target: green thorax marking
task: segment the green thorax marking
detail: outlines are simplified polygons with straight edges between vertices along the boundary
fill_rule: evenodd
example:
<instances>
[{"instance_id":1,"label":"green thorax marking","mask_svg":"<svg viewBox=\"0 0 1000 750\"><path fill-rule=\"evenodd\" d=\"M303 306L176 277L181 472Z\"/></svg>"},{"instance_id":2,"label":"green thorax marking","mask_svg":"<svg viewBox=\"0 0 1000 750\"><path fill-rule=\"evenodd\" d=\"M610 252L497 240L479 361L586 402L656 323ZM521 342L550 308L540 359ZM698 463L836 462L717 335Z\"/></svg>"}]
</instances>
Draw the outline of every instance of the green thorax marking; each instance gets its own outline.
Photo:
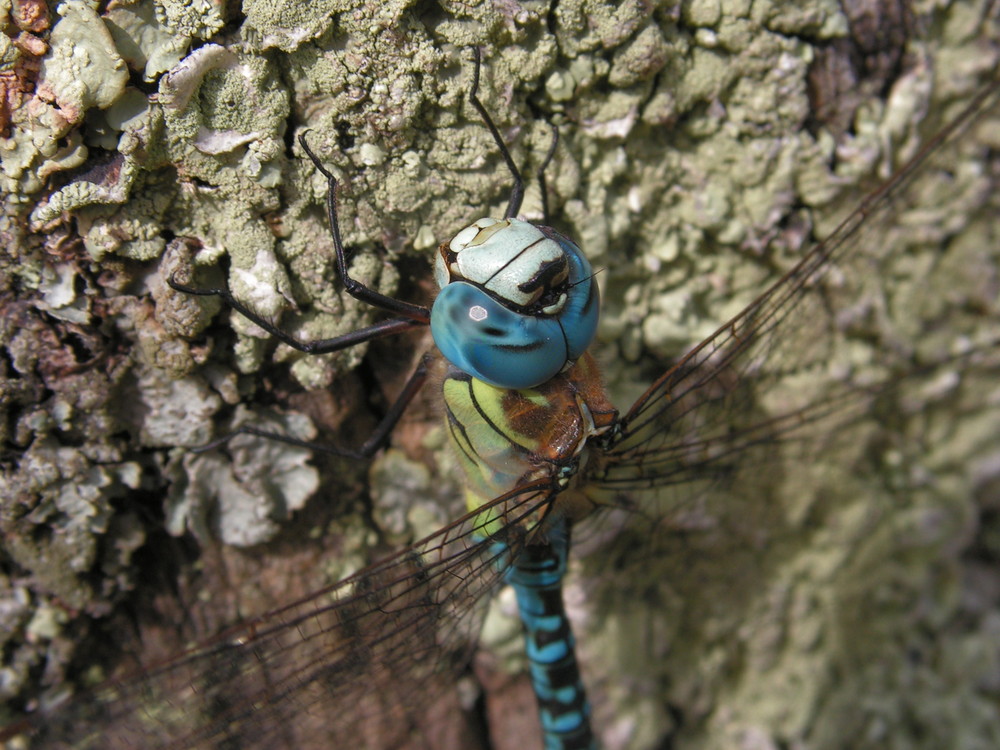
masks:
<instances>
[{"instance_id":1,"label":"green thorax marking","mask_svg":"<svg viewBox=\"0 0 1000 750\"><path fill-rule=\"evenodd\" d=\"M608 398L595 361L586 353L573 367L535 388L518 390L501 389L450 367L443 384L444 403L450 439L468 480L466 498L469 509L473 511L492 499L535 480L552 477L561 469L579 460L589 439L604 432L614 424L617 413Z\"/></svg>"}]
</instances>

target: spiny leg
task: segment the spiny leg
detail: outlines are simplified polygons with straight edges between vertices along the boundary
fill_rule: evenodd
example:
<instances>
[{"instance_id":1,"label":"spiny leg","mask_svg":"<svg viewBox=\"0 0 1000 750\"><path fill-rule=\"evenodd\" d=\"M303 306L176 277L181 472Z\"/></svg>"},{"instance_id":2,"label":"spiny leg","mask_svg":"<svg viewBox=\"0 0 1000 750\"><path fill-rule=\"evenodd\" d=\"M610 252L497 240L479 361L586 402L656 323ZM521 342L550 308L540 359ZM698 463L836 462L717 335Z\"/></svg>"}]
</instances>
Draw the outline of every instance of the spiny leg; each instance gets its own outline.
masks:
<instances>
[{"instance_id":1,"label":"spiny leg","mask_svg":"<svg viewBox=\"0 0 1000 750\"><path fill-rule=\"evenodd\" d=\"M478 97L481 63L481 54L478 47L473 47L474 63L473 82L469 94L469 100L481 117L491 134L513 178L513 183L504 216L505 219L516 218L522 204L524 192L524 184L520 172L499 132L482 102Z\"/></svg>"},{"instance_id":2,"label":"spiny leg","mask_svg":"<svg viewBox=\"0 0 1000 750\"><path fill-rule=\"evenodd\" d=\"M338 270L348 293L363 302L396 313L400 316L336 337L315 341L302 341L272 323L236 299L227 288L200 289L179 283L172 274L167 283L177 291L198 296L214 296L279 340L297 350L309 354L320 354L334 352L379 338L400 333L428 325L430 312L427 308L395 299L379 293L349 276L346 253L341 237L337 209L338 180L321 163L302 135L298 141L314 165L327 180L326 210L335 251ZM251 426L244 426L196 449L196 453L218 448L238 435L250 435L339 456L362 459L370 458L384 444L407 407L426 380L429 357L426 353L408 380L403 390L371 435L358 450L349 450L297 438Z\"/></svg>"},{"instance_id":3,"label":"spiny leg","mask_svg":"<svg viewBox=\"0 0 1000 750\"><path fill-rule=\"evenodd\" d=\"M356 450L345 449L315 441L304 440L269 430L265 430L248 425L242 426L210 442L192 449L193 453L202 453L217 449L239 435L248 435L283 443L331 455L362 460L370 459L385 443L410 403L426 381L432 354L425 353L404 386L402 391L366 441Z\"/></svg>"},{"instance_id":4,"label":"spiny leg","mask_svg":"<svg viewBox=\"0 0 1000 750\"><path fill-rule=\"evenodd\" d=\"M229 307L283 343L306 354L324 354L338 351L380 338L401 333L425 326L426 323L406 317L393 318L332 338L313 341L303 341L277 326L235 298L226 287L200 288L181 283L176 280L176 274L172 274L168 280L170 287L176 291L195 296L214 296L220 299Z\"/></svg>"},{"instance_id":5,"label":"spiny leg","mask_svg":"<svg viewBox=\"0 0 1000 750\"><path fill-rule=\"evenodd\" d=\"M338 270L346 291L358 300L400 316L336 337L315 341L302 341L275 325L235 298L227 288L198 288L178 282L172 274L167 283L177 291L197 296L216 296L228 306L279 340L297 350L310 354L321 354L334 352L385 336L398 334L429 323L430 311L425 307L396 299L375 291L350 276L338 221L337 202L338 182L332 173L324 167L303 136L299 135L299 143L319 172L327 179L328 187L325 204Z\"/></svg>"},{"instance_id":6,"label":"spiny leg","mask_svg":"<svg viewBox=\"0 0 1000 750\"><path fill-rule=\"evenodd\" d=\"M492 118L478 96L478 91L481 67L481 54L478 47L473 47L474 59L473 81L469 95L470 102L483 120L500 152L513 179L513 183L504 216L505 219L516 218L523 201L524 185L522 176ZM548 210L547 189L544 173L554 156L559 140L558 128L552 124L553 137L550 147L536 173L541 187L543 220L548 222Z\"/></svg>"},{"instance_id":7,"label":"spiny leg","mask_svg":"<svg viewBox=\"0 0 1000 750\"><path fill-rule=\"evenodd\" d=\"M338 181L332 173L324 167L305 139L305 134L300 134L298 139L301 146L319 172L327 179L328 187L326 198L326 210L335 252L338 271L346 291L360 301L410 319L422 325L428 325L430 318L430 312L428 308L399 300L377 292L369 288L349 275L345 250L342 242L338 218L337 201Z\"/></svg>"},{"instance_id":8,"label":"spiny leg","mask_svg":"<svg viewBox=\"0 0 1000 750\"><path fill-rule=\"evenodd\" d=\"M542 207L542 219L547 225L549 221L549 213L547 183L545 173L554 156L559 140L559 132L558 128L555 124L549 123L552 130L552 141L548 151L541 164L536 171L537 180L540 188Z\"/></svg>"}]
</instances>

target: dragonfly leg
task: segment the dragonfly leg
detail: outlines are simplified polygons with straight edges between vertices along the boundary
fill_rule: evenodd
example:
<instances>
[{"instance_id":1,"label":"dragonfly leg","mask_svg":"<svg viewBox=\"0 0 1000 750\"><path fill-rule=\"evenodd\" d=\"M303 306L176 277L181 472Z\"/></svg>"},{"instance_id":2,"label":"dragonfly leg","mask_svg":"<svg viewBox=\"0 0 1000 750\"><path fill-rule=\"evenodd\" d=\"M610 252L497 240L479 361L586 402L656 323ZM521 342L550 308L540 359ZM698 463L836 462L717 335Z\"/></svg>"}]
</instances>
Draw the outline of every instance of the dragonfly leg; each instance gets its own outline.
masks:
<instances>
[{"instance_id":1,"label":"dragonfly leg","mask_svg":"<svg viewBox=\"0 0 1000 750\"><path fill-rule=\"evenodd\" d=\"M469 100L483 120L500 152L513 179L513 183L504 216L505 219L515 218L520 209L524 194L524 185L522 176L493 120L478 95L481 66L481 54L478 47L474 47L474 68L473 81L469 95ZM536 173L541 188L543 220L548 221L547 189L544 173L553 157L559 140L558 128L552 124L553 138L548 151Z\"/></svg>"},{"instance_id":2,"label":"dragonfly leg","mask_svg":"<svg viewBox=\"0 0 1000 750\"><path fill-rule=\"evenodd\" d=\"M304 134L300 134L298 139L301 146L316 168L327 179L326 211L334 247L338 272L347 292L358 300L400 316L411 319L420 325L428 325L430 318L430 312L428 308L396 299L375 291L349 276L346 252L342 242L338 218L337 203L338 182L335 176L325 167L309 146Z\"/></svg>"},{"instance_id":3,"label":"dragonfly leg","mask_svg":"<svg viewBox=\"0 0 1000 750\"><path fill-rule=\"evenodd\" d=\"M202 453L217 449L239 435L248 435L296 446L331 455L362 460L370 459L385 443L409 404L425 383L431 358L431 353L425 353L409 378L400 394L366 441L356 450L345 449L314 441L300 439L281 433L245 425L210 442L192 449L193 453Z\"/></svg>"},{"instance_id":4,"label":"dragonfly leg","mask_svg":"<svg viewBox=\"0 0 1000 750\"><path fill-rule=\"evenodd\" d=\"M172 274L167 283L175 290L189 295L218 297L228 306L279 340L297 350L311 354L320 354L334 352L382 337L400 333L429 324L430 312L428 308L393 298L375 291L350 276L346 252L341 238L337 207L338 182L335 176L324 167L303 136L299 135L299 142L317 169L327 179L326 211L335 252L337 268L346 291L360 301L395 314L397 317L334 338L315 341L303 341L284 331L235 298L226 287L198 288L179 282Z\"/></svg>"},{"instance_id":5,"label":"dragonfly leg","mask_svg":"<svg viewBox=\"0 0 1000 750\"><path fill-rule=\"evenodd\" d=\"M326 210L338 271L347 292L361 301L398 316L333 338L313 341L304 341L283 330L235 298L227 287L199 288L179 282L172 274L167 283L175 290L189 295L218 297L228 306L286 345L308 354L321 354L334 352L376 339L404 332L430 324L430 312L428 308L393 298L375 291L350 276L346 250L343 244L339 225L337 196L339 184L337 178L323 165L303 134L297 139L315 167L327 179ZM239 435L251 435L334 455L362 459L370 458L385 442L407 406L426 379L428 362L426 354L405 385L402 393L365 443L358 450L347 450L246 425L197 448L193 452L204 452L218 448Z\"/></svg>"},{"instance_id":6,"label":"dragonfly leg","mask_svg":"<svg viewBox=\"0 0 1000 750\"><path fill-rule=\"evenodd\" d=\"M504 215L504 219L515 218L520 209L523 200L524 190L524 184L521 174L499 132L488 112L478 96L481 65L481 54L478 47L473 47L474 65L473 81L469 94L469 100L483 120L500 152L513 179L513 183Z\"/></svg>"},{"instance_id":7,"label":"dragonfly leg","mask_svg":"<svg viewBox=\"0 0 1000 750\"><path fill-rule=\"evenodd\" d=\"M170 287L176 291L195 296L212 296L220 298L226 305L283 343L299 351L309 354L321 354L334 352L376 339L408 331L426 325L426 323L407 317L392 318L333 338L313 341L303 341L283 330L235 298L226 287L206 288L194 287L177 281L174 274L167 280Z\"/></svg>"},{"instance_id":8,"label":"dragonfly leg","mask_svg":"<svg viewBox=\"0 0 1000 750\"><path fill-rule=\"evenodd\" d=\"M548 151L540 166L538 168L536 174L540 189L542 206L542 214L543 222L548 224L549 220L549 213L547 184L545 176L545 172L553 158L559 141L559 132L558 127L553 123L549 123L552 130L552 140Z\"/></svg>"}]
</instances>

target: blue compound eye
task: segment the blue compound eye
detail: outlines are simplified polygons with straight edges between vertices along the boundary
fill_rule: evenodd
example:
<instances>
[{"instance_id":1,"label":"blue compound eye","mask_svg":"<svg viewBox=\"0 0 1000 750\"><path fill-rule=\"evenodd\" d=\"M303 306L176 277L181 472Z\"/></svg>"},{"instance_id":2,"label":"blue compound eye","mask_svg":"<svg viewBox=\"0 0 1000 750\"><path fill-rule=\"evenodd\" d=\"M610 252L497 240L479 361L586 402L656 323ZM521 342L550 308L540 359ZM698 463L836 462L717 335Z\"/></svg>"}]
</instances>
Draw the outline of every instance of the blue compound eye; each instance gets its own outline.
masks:
<instances>
[{"instance_id":1,"label":"blue compound eye","mask_svg":"<svg viewBox=\"0 0 1000 750\"><path fill-rule=\"evenodd\" d=\"M596 333L599 310L599 293L589 264L576 244L553 230L514 219L500 221L481 219L441 247L434 272L441 289L431 311L431 332L440 352L457 368L496 387L520 389L537 386L553 377L584 353Z\"/></svg>"}]
</instances>

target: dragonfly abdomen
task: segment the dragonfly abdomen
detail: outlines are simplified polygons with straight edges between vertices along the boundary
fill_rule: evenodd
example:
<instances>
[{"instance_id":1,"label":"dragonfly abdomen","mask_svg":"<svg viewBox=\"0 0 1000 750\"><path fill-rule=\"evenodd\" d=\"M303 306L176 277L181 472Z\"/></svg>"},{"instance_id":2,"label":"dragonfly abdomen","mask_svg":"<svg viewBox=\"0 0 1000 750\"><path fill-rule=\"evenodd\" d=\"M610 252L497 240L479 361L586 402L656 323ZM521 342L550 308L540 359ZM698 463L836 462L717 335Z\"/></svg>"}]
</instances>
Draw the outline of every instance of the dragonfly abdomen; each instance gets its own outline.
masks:
<instances>
[{"instance_id":1,"label":"dragonfly abdomen","mask_svg":"<svg viewBox=\"0 0 1000 750\"><path fill-rule=\"evenodd\" d=\"M547 750L581 750L597 747L589 722L591 710L581 679L575 652L575 641L563 602L562 583L565 575L569 536L565 523L561 521L547 531L547 544L526 544L504 576L515 592L524 629L525 645Z\"/></svg>"}]
</instances>

